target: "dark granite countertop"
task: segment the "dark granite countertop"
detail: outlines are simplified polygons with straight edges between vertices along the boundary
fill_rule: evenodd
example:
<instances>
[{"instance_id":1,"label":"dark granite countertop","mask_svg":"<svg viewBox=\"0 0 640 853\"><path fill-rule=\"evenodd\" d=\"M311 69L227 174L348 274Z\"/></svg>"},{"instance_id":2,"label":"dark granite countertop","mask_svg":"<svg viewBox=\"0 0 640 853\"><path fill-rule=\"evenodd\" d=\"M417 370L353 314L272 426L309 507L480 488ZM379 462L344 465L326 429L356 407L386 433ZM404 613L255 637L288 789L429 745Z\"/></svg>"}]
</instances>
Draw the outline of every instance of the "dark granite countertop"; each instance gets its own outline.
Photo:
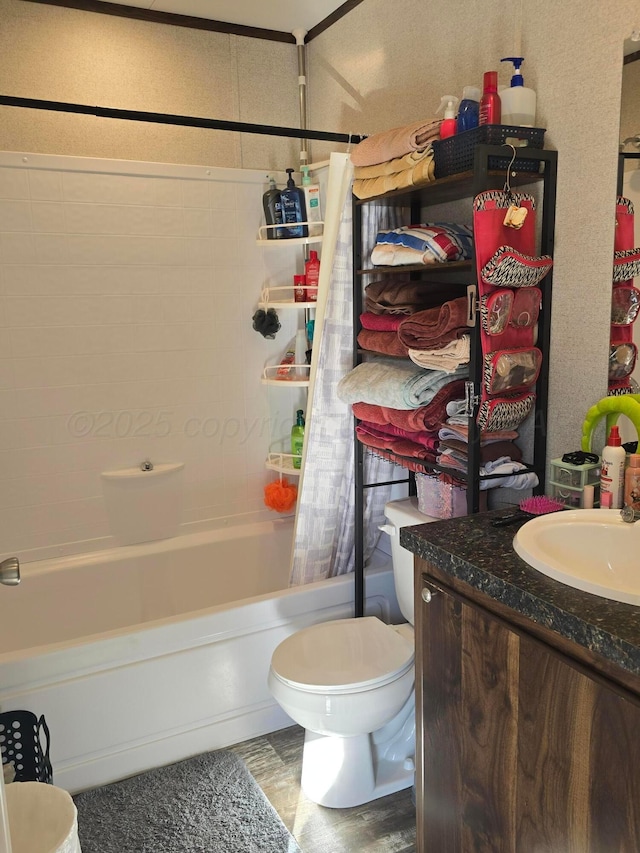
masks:
<instances>
[{"instance_id":1,"label":"dark granite countertop","mask_svg":"<svg viewBox=\"0 0 640 853\"><path fill-rule=\"evenodd\" d=\"M400 544L454 578L458 579L531 620L596 653L631 673L640 675L640 607L613 601L575 589L549 578L531 567L517 555L512 546L513 538L521 522L500 528L492 527L489 521L497 515L504 514L503 510L401 528Z\"/></svg>"}]
</instances>

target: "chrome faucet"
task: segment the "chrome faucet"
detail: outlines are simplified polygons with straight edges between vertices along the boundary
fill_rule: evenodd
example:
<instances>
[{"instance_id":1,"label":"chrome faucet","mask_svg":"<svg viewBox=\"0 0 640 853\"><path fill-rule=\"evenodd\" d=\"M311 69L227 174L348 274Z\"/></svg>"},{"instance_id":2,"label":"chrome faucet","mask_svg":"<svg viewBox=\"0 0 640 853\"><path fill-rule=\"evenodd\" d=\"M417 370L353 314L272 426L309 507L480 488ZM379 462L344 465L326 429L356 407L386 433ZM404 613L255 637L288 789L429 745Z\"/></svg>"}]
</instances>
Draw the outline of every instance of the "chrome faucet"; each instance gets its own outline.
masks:
<instances>
[{"instance_id":1,"label":"chrome faucet","mask_svg":"<svg viewBox=\"0 0 640 853\"><path fill-rule=\"evenodd\" d=\"M14 586L20 584L20 572L19 561L17 557L10 557L0 562L0 583L5 585Z\"/></svg>"},{"instance_id":2,"label":"chrome faucet","mask_svg":"<svg viewBox=\"0 0 640 853\"><path fill-rule=\"evenodd\" d=\"M632 523L640 519L640 512L633 509L633 507L629 505L626 505L621 509L620 514L623 522Z\"/></svg>"}]
</instances>

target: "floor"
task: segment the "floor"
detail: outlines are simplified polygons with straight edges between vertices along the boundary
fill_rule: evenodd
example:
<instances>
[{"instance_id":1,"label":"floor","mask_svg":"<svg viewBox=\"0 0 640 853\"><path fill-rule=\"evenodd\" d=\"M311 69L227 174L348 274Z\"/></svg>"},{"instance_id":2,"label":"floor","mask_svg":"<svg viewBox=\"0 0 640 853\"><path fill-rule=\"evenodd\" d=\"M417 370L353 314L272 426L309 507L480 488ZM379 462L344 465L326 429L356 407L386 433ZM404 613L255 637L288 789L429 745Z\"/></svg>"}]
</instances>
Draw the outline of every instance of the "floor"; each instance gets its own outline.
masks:
<instances>
[{"instance_id":1,"label":"floor","mask_svg":"<svg viewBox=\"0 0 640 853\"><path fill-rule=\"evenodd\" d=\"M304 730L294 726L229 747L244 761L304 853L405 853L415 853L415 810L411 797L411 788L364 805L349 809L330 809L319 806L307 799L300 789L300 772Z\"/></svg>"}]
</instances>

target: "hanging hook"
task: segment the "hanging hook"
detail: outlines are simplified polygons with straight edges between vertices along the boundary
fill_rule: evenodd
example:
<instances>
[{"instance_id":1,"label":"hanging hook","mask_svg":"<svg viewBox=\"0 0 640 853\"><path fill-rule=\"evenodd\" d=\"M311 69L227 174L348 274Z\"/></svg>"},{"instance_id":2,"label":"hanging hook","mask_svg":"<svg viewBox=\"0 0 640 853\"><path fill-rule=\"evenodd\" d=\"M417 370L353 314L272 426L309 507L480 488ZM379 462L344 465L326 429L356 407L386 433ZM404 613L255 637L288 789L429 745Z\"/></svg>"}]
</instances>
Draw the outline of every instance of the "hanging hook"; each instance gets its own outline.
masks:
<instances>
[{"instance_id":1,"label":"hanging hook","mask_svg":"<svg viewBox=\"0 0 640 853\"><path fill-rule=\"evenodd\" d=\"M512 166L516 158L517 154L515 146L510 143L504 143L513 150L513 154L509 164L506 171L505 182L503 190L510 198L512 195L510 184L510 174Z\"/></svg>"}]
</instances>

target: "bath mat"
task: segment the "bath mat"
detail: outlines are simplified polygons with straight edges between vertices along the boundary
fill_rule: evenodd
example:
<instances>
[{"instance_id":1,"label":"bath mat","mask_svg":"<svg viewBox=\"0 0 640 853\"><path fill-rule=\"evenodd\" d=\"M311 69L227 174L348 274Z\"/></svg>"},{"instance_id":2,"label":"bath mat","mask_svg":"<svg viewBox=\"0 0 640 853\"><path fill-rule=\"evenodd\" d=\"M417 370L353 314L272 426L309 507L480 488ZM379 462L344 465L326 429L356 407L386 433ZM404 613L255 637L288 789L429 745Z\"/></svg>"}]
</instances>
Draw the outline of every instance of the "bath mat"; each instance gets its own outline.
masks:
<instances>
[{"instance_id":1,"label":"bath mat","mask_svg":"<svg viewBox=\"0 0 640 853\"><path fill-rule=\"evenodd\" d=\"M253 851L263 853L301 853L299 847L240 758L230 751L220 750L195 756L175 764L151 770L134 777L75 795L74 799L78 812L78 833L83 853L219 853Z\"/></svg>"}]
</instances>

